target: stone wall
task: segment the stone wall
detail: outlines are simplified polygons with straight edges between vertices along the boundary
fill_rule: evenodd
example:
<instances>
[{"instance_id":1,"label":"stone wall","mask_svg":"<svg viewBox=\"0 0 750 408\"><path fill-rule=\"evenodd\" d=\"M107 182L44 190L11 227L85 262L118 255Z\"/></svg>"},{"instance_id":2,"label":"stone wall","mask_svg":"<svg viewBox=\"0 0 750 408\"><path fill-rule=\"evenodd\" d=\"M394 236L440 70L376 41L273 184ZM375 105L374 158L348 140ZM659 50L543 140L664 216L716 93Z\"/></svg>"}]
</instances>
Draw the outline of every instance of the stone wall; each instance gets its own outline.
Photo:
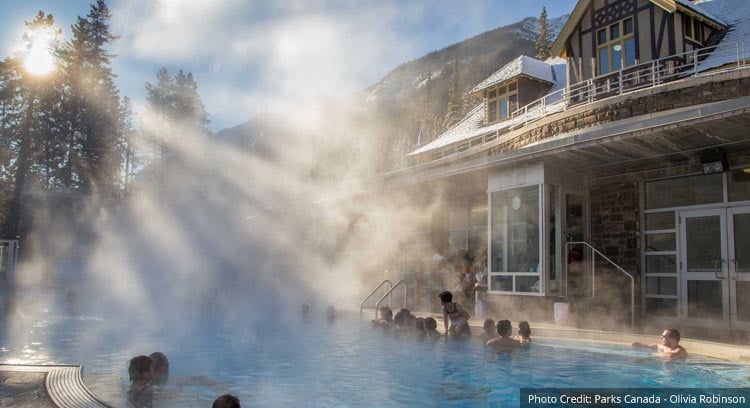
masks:
<instances>
[{"instance_id":1,"label":"stone wall","mask_svg":"<svg viewBox=\"0 0 750 408\"><path fill-rule=\"evenodd\" d=\"M691 78L657 87L606 100L581 108L570 109L559 118L537 126L532 125L529 130L510 140L489 149L486 154L490 156L503 152L512 151L529 144L560 134L592 126L647 114L731 99L750 95L750 79L745 71L738 74L722 74L717 77Z\"/></svg>"},{"instance_id":2,"label":"stone wall","mask_svg":"<svg viewBox=\"0 0 750 408\"><path fill-rule=\"evenodd\" d=\"M639 194L638 183L630 181L591 187L589 191L590 207L590 243L607 257L628 272L636 276L635 289L636 305L640 297L640 281L638 277L640 270L640 233ZM629 318L631 287L629 278L600 257L596 258L596 306L608 309L602 313L607 313L610 317L624 324Z\"/></svg>"},{"instance_id":3,"label":"stone wall","mask_svg":"<svg viewBox=\"0 0 750 408\"><path fill-rule=\"evenodd\" d=\"M639 211L638 184L634 181L598 186L589 188L590 200L590 243L612 260L630 273L637 273L639 269Z\"/></svg>"}]
</instances>

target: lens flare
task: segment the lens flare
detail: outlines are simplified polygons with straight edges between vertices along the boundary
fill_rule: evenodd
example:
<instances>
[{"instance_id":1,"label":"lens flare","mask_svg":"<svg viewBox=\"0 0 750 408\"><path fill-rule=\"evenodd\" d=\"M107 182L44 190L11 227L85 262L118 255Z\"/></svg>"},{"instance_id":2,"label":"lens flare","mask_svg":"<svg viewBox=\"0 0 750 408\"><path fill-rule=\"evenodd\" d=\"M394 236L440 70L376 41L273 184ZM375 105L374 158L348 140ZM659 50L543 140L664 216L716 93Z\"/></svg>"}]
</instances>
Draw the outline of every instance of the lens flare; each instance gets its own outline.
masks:
<instances>
[{"instance_id":1,"label":"lens flare","mask_svg":"<svg viewBox=\"0 0 750 408\"><path fill-rule=\"evenodd\" d=\"M55 67L55 60L52 48L56 39L56 35L52 29L38 29L28 34L29 40L29 44L23 58L24 66L28 72L34 75L45 75L53 71Z\"/></svg>"}]
</instances>

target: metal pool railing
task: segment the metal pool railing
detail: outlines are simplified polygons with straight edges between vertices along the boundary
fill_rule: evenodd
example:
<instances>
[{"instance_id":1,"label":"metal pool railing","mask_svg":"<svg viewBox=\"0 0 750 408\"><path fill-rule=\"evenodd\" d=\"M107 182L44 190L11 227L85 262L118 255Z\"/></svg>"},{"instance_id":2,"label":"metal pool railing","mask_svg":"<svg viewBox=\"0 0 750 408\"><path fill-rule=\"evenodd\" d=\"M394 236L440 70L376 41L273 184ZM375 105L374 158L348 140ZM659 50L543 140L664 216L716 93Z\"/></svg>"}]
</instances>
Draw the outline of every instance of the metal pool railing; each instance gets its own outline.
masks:
<instances>
[{"instance_id":1,"label":"metal pool railing","mask_svg":"<svg viewBox=\"0 0 750 408\"><path fill-rule=\"evenodd\" d=\"M631 327L634 327L635 321L635 280L633 275L629 273L589 243L585 241L577 241L573 242L567 242L566 245L568 248L572 245L582 245L588 248L601 257L619 271L627 276L630 280L631 291L630 295L630 315ZM596 298L596 281L595 277L596 269L596 259L590 259L591 273L591 278L592 298ZM565 250L566 257L565 264L567 269L568 262L567 257L569 250ZM566 297L567 295L567 291L568 275L566 270Z\"/></svg>"}]
</instances>

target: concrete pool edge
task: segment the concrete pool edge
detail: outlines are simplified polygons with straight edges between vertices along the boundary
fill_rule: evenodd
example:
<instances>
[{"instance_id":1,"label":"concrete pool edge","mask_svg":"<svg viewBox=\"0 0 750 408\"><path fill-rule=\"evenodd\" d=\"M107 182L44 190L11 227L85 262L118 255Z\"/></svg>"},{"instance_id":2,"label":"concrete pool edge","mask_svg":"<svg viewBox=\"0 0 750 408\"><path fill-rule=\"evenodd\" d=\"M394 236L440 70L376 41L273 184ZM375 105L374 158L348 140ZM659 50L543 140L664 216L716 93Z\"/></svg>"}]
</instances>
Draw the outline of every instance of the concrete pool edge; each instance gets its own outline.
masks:
<instances>
[{"instance_id":1,"label":"concrete pool edge","mask_svg":"<svg viewBox=\"0 0 750 408\"><path fill-rule=\"evenodd\" d=\"M79 365L33 365L11 364L0 363L0 371L13 373L14 372L26 372L45 373L45 383L46 394L52 404L60 408L111 408L111 406L105 403L92 392L88 388L83 381L82 374L83 367Z\"/></svg>"},{"instance_id":2,"label":"concrete pool edge","mask_svg":"<svg viewBox=\"0 0 750 408\"><path fill-rule=\"evenodd\" d=\"M532 323L532 330L534 337L611 343L628 346L634 341L658 343L662 340L659 336L638 333L604 331L541 323L537 324ZM721 359L740 364L750 365L750 346L745 346L683 337L680 343L692 354Z\"/></svg>"}]
</instances>

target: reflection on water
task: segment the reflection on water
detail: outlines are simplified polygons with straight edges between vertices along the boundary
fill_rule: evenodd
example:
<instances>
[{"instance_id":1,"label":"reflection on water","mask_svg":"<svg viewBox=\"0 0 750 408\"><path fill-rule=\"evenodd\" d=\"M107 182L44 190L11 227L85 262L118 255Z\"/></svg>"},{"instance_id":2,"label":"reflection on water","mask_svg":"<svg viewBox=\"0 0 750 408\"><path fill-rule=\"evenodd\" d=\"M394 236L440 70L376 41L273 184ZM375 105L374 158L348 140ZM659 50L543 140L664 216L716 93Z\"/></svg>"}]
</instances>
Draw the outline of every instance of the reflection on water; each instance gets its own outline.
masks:
<instances>
[{"instance_id":1,"label":"reflection on water","mask_svg":"<svg viewBox=\"0 0 750 408\"><path fill-rule=\"evenodd\" d=\"M204 316L191 315L182 327L164 326L157 330L139 330L124 326L115 316L74 317L60 312L48 312L35 321L21 318L6 324L14 336L5 331L0 343L0 360L12 363L83 363L86 382L100 398L120 407L123 390L127 387L127 361L133 356L161 350L170 357L170 384L156 388L157 407L206 407L219 395L228 392L238 395L246 407L344 406L351 407L393 407L434 406L457 407L518 406L521 387L650 387L742 387L750 373L747 367L691 356L686 363L668 363L624 347L536 339L534 344L511 354L497 355L487 352L479 342L422 341L393 338L360 323L357 314L343 313L334 324L326 323L323 310L314 310L308 322L298 318L243 322L243 313L234 313L229 320L220 315Z\"/></svg>"}]
</instances>

